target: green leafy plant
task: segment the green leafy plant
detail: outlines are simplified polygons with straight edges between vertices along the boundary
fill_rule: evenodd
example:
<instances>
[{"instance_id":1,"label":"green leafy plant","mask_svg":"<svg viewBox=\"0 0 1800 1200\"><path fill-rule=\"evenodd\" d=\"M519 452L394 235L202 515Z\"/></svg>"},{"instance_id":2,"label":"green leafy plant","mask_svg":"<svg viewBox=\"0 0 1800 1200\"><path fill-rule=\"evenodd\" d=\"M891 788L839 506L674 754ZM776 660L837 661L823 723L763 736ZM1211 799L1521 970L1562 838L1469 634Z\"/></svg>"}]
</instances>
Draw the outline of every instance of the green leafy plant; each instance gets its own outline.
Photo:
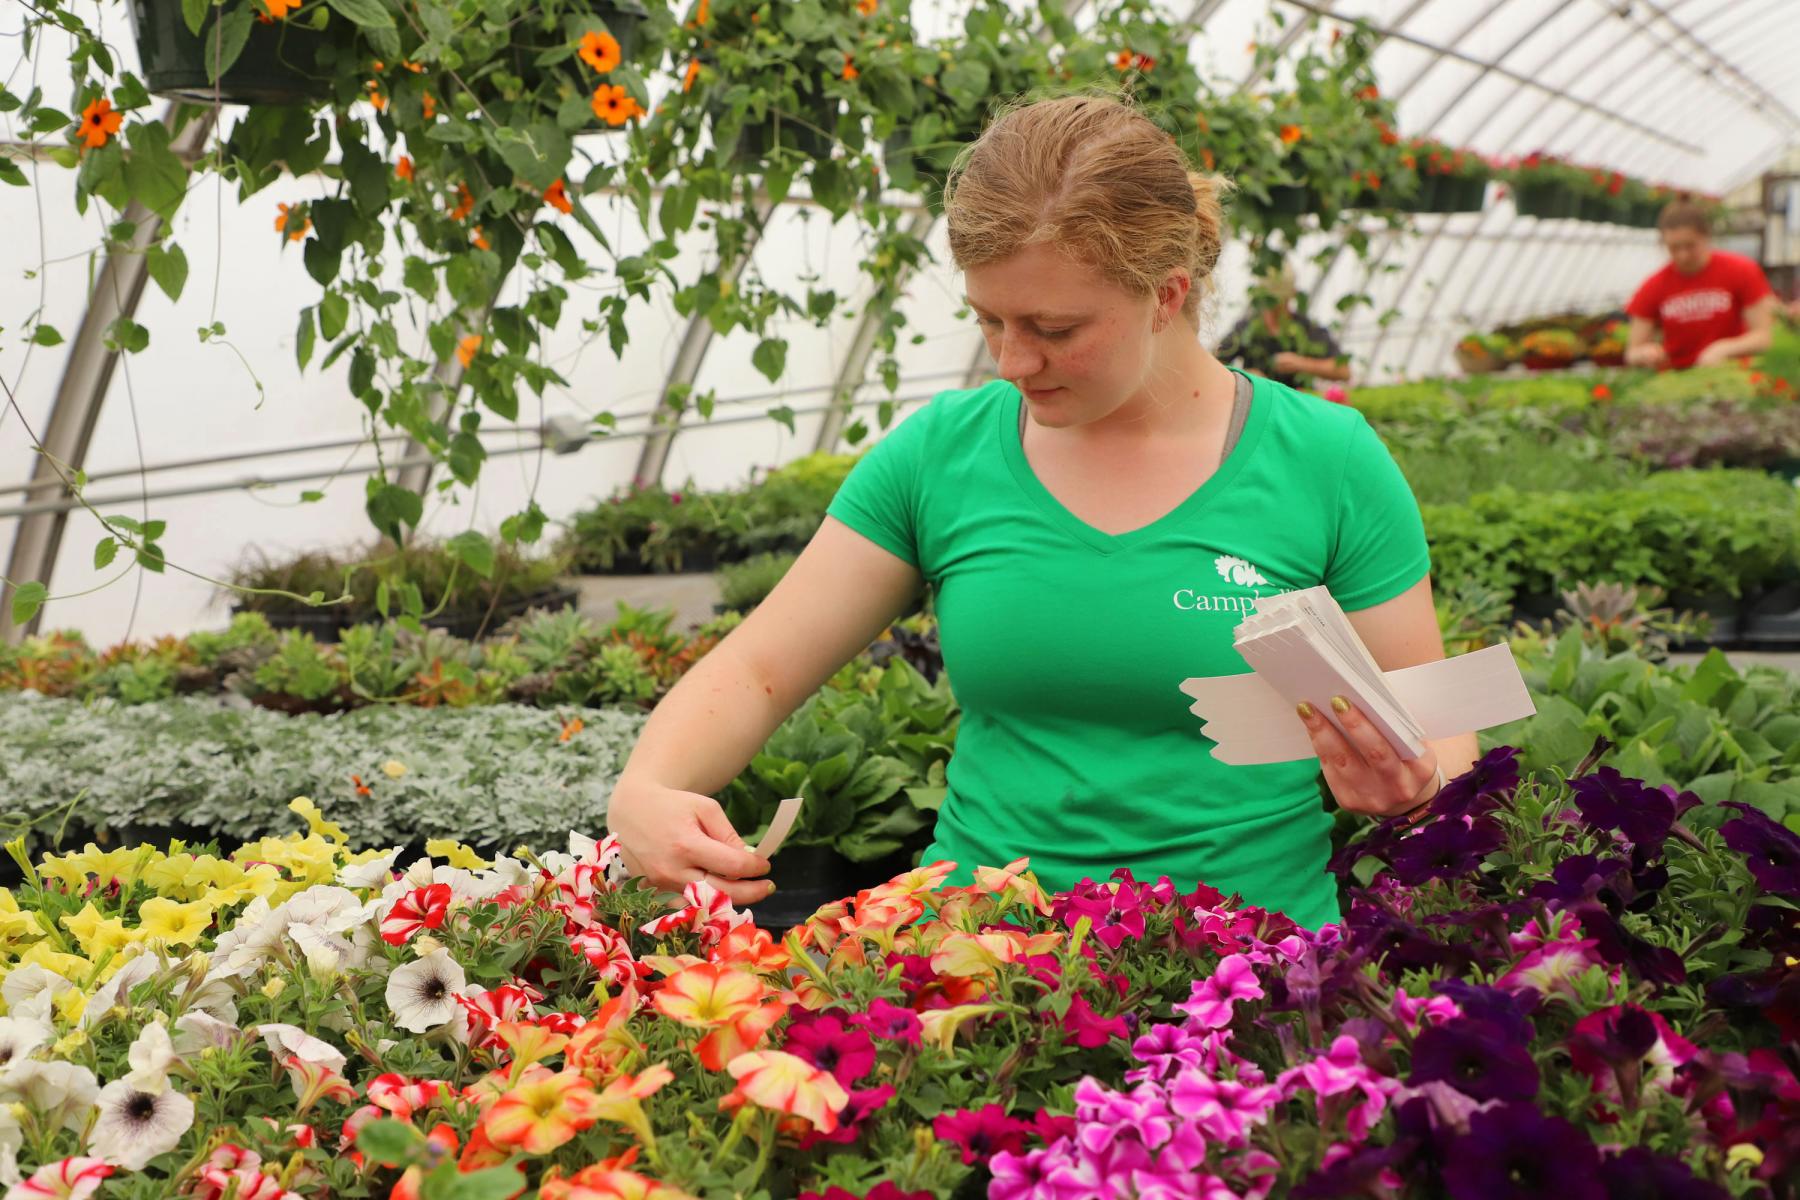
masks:
<instances>
[{"instance_id":1,"label":"green leafy plant","mask_svg":"<svg viewBox=\"0 0 1800 1200\"><path fill-rule=\"evenodd\" d=\"M746 612L762 602L782 579L798 557L792 553L766 553L723 568L717 575L722 609Z\"/></svg>"}]
</instances>

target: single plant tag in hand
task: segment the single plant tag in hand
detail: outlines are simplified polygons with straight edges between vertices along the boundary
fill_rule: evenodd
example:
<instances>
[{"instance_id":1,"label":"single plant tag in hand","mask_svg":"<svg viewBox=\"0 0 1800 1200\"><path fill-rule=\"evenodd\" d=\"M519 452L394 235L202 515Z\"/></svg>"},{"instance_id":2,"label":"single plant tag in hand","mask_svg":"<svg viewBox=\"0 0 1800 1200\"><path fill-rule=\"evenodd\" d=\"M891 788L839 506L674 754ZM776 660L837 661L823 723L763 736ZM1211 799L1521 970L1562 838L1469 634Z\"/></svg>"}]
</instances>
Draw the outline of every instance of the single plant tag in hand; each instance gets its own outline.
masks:
<instances>
[{"instance_id":1,"label":"single plant tag in hand","mask_svg":"<svg viewBox=\"0 0 1800 1200\"><path fill-rule=\"evenodd\" d=\"M803 798L795 797L782 800L762 840L752 851L756 855L767 858L772 858L791 831L798 818L803 802Z\"/></svg>"}]
</instances>

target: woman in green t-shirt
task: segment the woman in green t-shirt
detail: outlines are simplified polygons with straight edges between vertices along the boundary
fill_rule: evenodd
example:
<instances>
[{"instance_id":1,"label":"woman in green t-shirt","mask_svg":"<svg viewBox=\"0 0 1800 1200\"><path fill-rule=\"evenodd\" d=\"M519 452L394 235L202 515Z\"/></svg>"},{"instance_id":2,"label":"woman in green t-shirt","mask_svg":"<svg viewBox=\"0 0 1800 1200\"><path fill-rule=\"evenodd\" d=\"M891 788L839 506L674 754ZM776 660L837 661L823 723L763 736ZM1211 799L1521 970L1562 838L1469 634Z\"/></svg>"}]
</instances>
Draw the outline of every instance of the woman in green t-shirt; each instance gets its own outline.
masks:
<instances>
[{"instance_id":1,"label":"woman in green t-shirt","mask_svg":"<svg viewBox=\"0 0 1800 1200\"><path fill-rule=\"evenodd\" d=\"M949 245L1001 378L981 388L941 393L871 450L845 483L820 530L775 592L676 686L651 717L615 789L607 817L632 867L669 889L703 878L740 904L768 895L767 861L751 853L711 797L742 769L781 721L910 605L923 584L934 588L946 669L964 713L929 861L956 860L960 874L1024 856L1054 890L1128 866L1139 877L1207 884L1314 925L1338 918L1314 760L1234 767L1216 761L1178 685L1188 676L1244 673L1231 633L1258 596L1326 584L1378 662L1388 670L1442 658L1418 506L1387 452L1359 413L1223 367L1199 341L1200 311L1223 245L1219 179L1191 174L1180 150L1147 119L1114 99L1074 96L1021 106L998 118L970 150L945 189ZM1422 757L1403 762L1355 709L1342 713L1349 740L1306 705L1300 713L1340 806L1377 817L1417 810L1477 756L1473 734L1433 742Z\"/></svg>"}]
</instances>

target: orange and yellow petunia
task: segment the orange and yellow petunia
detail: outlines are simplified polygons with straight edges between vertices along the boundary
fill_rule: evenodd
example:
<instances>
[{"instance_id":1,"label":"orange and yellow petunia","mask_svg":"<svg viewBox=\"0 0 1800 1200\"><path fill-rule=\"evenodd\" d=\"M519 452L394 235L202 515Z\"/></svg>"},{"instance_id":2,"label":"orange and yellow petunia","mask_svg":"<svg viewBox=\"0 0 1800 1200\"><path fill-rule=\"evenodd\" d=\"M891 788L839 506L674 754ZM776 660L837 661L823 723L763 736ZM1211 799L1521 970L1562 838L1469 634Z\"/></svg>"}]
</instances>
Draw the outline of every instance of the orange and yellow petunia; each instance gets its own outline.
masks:
<instances>
[{"instance_id":1,"label":"orange and yellow petunia","mask_svg":"<svg viewBox=\"0 0 1800 1200\"><path fill-rule=\"evenodd\" d=\"M838 1116L848 1104L848 1097L833 1075L816 1067L795 1055L782 1051L761 1051L742 1054L731 1060L727 1069L738 1082L735 1090L720 1101L721 1109L735 1109L746 1102L767 1110L805 1119L822 1135L837 1130Z\"/></svg>"},{"instance_id":2,"label":"orange and yellow petunia","mask_svg":"<svg viewBox=\"0 0 1800 1200\"><path fill-rule=\"evenodd\" d=\"M512 1148L534 1155L547 1154L564 1144L597 1120L599 1096L583 1075L567 1070L553 1073L542 1067L528 1069L523 1078L497 1099L484 1115L481 1127L495 1146Z\"/></svg>"}]
</instances>

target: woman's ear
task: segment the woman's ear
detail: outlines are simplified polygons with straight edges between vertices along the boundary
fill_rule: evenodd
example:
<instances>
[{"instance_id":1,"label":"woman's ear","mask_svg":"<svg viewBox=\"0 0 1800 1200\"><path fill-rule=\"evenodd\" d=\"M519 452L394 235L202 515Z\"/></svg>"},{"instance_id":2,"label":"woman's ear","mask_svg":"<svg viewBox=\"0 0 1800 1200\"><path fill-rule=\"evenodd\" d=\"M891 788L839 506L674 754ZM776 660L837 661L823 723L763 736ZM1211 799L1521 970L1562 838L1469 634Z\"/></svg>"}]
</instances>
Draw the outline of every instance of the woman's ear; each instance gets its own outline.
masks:
<instances>
[{"instance_id":1,"label":"woman's ear","mask_svg":"<svg viewBox=\"0 0 1800 1200\"><path fill-rule=\"evenodd\" d=\"M1156 298L1157 302L1153 325L1158 332L1179 315L1192 285L1188 272L1179 269L1170 272L1158 289Z\"/></svg>"}]
</instances>

